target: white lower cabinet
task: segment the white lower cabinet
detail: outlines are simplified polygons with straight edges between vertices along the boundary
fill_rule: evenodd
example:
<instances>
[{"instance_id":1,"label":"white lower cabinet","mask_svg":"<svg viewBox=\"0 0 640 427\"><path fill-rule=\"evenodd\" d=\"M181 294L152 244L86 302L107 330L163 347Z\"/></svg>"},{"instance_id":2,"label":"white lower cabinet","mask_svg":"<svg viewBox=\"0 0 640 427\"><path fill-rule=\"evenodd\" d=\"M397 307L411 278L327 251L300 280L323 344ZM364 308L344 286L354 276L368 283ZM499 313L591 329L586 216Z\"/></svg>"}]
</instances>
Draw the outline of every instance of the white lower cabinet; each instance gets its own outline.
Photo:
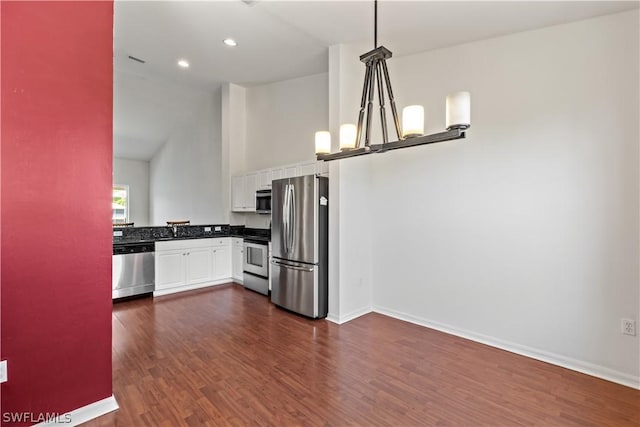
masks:
<instances>
[{"instance_id":1,"label":"white lower cabinet","mask_svg":"<svg viewBox=\"0 0 640 427\"><path fill-rule=\"evenodd\" d=\"M155 262L155 290L167 289L185 285L186 259L184 250L168 250L158 251L156 245Z\"/></svg>"},{"instance_id":2,"label":"white lower cabinet","mask_svg":"<svg viewBox=\"0 0 640 427\"><path fill-rule=\"evenodd\" d=\"M155 251L155 289L154 296L158 296L230 282L231 276L231 238L207 238L156 242Z\"/></svg>"},{"instance_id":3,"label":"white lower cabinet","mask_svg":"<svg viewBox=\"0 0 640 427\"><path fill-rule=\"evenodd\" d=\"M268 244L268 260L269 266L268 266L269 286L269 291L272 291L272 266L271 262L272 258L272 244L270 241Z\"/></svg>"},{"instance_id":4,"label":"white lower cabinet","mask_svg":"<svg viewBox=\"0 0 640 427\"><path fill-rule=\"evenodd\" d=\"M193 248L187 249L186 256L186 283L189 285L196 284L212 280L213 278L213 260L211 254L211 248L207 247L203 248Z\"/></svg>"},{"instance_id":5,"label":"white lower cabinet","mask_svg":"<svg viewBox=\"0 0 640 427\"><path fill-rule=\"evenodd\" d=\"M244 257L243 259L244 250L243 243L244 243L242 238L232 238L232 277L233 281L239 283L243 283L243 265Z\"/></svg>"},{"instance_id":6,"label":"white lower cabinet","mask_svg":"<svg viewBox=\"0 0 640 427\"><path fill-rule=\"evenodd\" d=\"M223 245L225 246L213 247L213 257L214 275L213 279L216 280L230 279L232 275L232 268L231 249L230 245Z\"/></svg>"}]
</instances>

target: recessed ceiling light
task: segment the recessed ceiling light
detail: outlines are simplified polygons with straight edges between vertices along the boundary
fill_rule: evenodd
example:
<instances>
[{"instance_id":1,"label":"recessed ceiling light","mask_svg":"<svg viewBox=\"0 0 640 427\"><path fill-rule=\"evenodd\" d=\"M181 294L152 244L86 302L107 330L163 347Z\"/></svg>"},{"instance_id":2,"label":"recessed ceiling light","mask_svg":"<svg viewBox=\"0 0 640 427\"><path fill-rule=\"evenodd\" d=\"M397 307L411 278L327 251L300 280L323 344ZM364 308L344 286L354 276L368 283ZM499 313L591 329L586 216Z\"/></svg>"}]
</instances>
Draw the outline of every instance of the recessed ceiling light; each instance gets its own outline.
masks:
<instances>
[{"instance_id":1,"label":"recessed ceiling light","mask_svg":"<svg viewBox=\"0 0 640 427\"><path fill-rule=\"evenodd\" d=\"M188 68L189 66L189 62L183 59L177 62L178 66L182 67L183 68Z\"/></svg>"},{"instance_id":2,"label":"recessed ceiling light","mask_svg":"<svg viewBox=\"0 0 640 427\"><path fill-rule=\"evenodd\" d=\"M228 46L232 47L236 47L237 46L237 42L233 39L229 38L227 38L223 40L223 43Z\"/></svg>"}]
</instances>

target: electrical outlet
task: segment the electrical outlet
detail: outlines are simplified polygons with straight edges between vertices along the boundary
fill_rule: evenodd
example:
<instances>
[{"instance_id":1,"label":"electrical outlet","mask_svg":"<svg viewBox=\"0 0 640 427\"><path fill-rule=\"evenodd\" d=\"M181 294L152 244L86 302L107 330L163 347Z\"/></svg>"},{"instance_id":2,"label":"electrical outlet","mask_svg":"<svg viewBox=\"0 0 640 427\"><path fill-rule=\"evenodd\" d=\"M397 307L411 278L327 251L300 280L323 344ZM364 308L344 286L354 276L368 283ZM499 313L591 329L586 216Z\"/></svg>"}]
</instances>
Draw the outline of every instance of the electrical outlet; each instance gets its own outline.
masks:
<instances>
[{"instance_id":1,"label":"electrical outlet","mask_svg":"<svg viewBox=\"0 0 640 427\"><path fill-rule=\"evenodd\" d=\"M211 227L204 227L204 232L211 232Z\"/></svg>"},{"instance_id":2,"label":"electrical outlet","mask_svg":"<svg viewBox=\"0 0 640 427\"><path fill-rule=\"evenodd\" d=\"M120 230L116 230L118 231L113 231L113 236L116 237L121 237L123 236L123 232Z\"/></svg>"},{"instance_id":3,"label":"electrical outlet","mask_svg":"<svg viewBox=\"0 0 640 427\"><path fill-rule=\"evenodd\" d=\"M622 334L633 336L637 335L636 334L635 320L631 319L624 319L624 317L621 321Z\"/></svg>"},{"instance_id":4,"label":"electrical outlet","mask_svg":"<svg viewBox=\"0 0 640 427\"><path fill-rule=\"evenodd\" d=\"M7 361L5 360L0 362L0 383L3 383L7 381L8 379L7 365Z\"/></svg>"},{"instance_id":5,"label":"electrical outlet","mask_svg":"<svg viewBox=\"0 0 640 427\"><path fill-rule=\"evenodd\" d=\"M220 226L216 226L215 229L216 232L220 232L222 230Z\"/></svg>"}]
</instances>

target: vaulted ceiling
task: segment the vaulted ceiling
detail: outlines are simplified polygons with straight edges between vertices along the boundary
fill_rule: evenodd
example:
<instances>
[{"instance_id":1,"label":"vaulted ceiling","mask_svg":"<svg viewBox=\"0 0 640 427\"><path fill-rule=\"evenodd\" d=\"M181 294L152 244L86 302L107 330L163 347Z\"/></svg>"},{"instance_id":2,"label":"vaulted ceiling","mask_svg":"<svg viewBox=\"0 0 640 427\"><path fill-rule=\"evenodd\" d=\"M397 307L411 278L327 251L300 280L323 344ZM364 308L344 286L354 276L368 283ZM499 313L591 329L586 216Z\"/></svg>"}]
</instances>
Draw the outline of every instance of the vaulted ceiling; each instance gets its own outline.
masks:
<instances>
[{"instance_id":1,"label":"vaulted ceiling","mask_svg":"<svg viewBox=\"0 0 640 427\"><path fill-rule=\"evenodd\" d=\"M223 83L230 82L248 86L324 72L328 69L328 46L341 43L370 42L373 48L373 1L302 1L232 0L228 1L115 1L114 84L114 156L149 160L176 126L186 119L185 112L201 97L211 93ZM566 1L493 2L473 1L407 1L385 0L378 4L378 41L399 56L618 12L638 7L639 2L631 1ZM239 45L234 48L226 47L221 41L228 37L235 39ZM177 66L178 59L187 59L191 65L186 70Z\"/></svg>"}]
</instances>

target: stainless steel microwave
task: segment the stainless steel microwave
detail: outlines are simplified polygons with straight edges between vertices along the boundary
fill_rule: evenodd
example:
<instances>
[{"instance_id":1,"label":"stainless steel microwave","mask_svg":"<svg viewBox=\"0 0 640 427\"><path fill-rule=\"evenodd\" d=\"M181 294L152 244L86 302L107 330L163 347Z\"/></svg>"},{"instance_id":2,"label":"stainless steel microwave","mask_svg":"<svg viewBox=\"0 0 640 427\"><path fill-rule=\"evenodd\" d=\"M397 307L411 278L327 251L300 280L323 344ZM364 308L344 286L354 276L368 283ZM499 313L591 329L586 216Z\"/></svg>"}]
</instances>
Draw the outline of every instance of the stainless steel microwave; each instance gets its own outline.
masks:
<instances>
[{"instance_id":1,"label":"stainless steel microwave","mask_svg":"<svg viewBox=\"0 0 640 427\"><path fill-rule=\"evenodd\" d=\"M261 214L271 214L271 190L258 190L256 193L256 213Z\"/></svg>"}]
</instances>

